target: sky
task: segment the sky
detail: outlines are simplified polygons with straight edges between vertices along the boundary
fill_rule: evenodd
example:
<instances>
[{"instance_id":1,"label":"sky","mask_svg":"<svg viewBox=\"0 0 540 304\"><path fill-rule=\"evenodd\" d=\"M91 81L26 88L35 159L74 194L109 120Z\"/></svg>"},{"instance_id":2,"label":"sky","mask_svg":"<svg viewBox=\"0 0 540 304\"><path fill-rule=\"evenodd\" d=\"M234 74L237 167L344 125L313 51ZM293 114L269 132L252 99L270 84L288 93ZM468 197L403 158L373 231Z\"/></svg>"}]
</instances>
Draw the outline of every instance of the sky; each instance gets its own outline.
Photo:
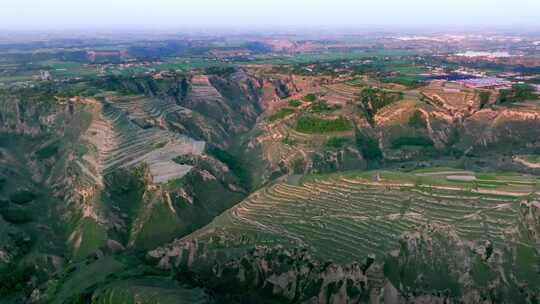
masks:
<instances>
[{"instance_id":1,"label":"sky","mask_svg":"<svg viewBox=\"0 0 540 304\"><path fill-rule=\"evenodd\" d=\"M0 0L0 30L24 29L110 28L196 28L281 29L290 27L309 28L366 27L372 26L405 27L423 27L436 26L461 27L473 26L482 27L523 27L540 29L540 0L294 0L93 0Z\"/></svg>"}]
</instances>

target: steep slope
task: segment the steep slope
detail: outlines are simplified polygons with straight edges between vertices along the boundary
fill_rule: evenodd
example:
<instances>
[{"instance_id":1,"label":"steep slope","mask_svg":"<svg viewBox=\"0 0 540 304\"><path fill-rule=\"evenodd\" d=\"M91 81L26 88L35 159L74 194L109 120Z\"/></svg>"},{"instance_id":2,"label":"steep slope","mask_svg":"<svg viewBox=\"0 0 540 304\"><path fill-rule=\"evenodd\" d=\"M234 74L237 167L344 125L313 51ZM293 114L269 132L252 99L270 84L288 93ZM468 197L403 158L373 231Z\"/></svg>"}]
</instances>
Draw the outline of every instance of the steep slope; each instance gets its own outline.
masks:
<instances>
[{"instance_id":1,"label":"steep slope","mask_svg":"<svg viewBox=\"0 0 540 304\"><path fill-rule=\"evenodd\" d=\"M171 130L168 120L174 113L190 111L169 98L147 97L125 97L89 98L81 97L65 98L45 97L36 89L23 89L2 95L0 106L0 130L2 141L0 208L2 231L2 268L19 271L2 284L2 295L30 294L33 288L42 288L48 277L63 267L64 263L85 259L90 256L135 249L151 248L190 232L203 225L245 196L245 191L227 165L205 153L206 144ZM43 274L38 281L30 276L29 267L42 267ZM46 84L54 94L57 84Z\"/></svg>"},{"instance_id":2,"label":"steep slope","mask_svg":"<svg viewBox=\"0 0 540 304\"><path fill-rule=\"evenodd\" d=\"M167 105L156 107L155 115L160 115L161 119L138 120L141 125L152 124L158 124L162 127L166 127L185 135L216 145L222 148L228 148L237 136L250 130L267 103L266 98L262 91L264 76L250 74L239 68L235 73L228 75L174 75L155 79L151 77L131 77L127 78L115 77L104 79L94 85L107 90L140 95L141 94L161 100ZM267 88L274 92L278 92L280 84ZM286 97L288 92L280 93Z\"/></svg>"}]
</instances>

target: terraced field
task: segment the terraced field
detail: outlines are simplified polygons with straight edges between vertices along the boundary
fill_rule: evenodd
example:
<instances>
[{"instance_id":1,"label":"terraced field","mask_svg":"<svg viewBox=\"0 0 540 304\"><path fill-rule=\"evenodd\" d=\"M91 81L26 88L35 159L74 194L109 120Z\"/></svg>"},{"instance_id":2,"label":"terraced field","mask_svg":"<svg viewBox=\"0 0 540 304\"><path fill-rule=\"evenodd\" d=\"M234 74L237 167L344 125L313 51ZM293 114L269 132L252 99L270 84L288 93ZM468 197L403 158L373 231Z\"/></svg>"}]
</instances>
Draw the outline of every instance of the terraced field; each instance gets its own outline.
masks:
<instances>
[{"instance_id":1,"label":"terraced field","mask_svg":"<svg viewBox=\"0 0 540 304\"><path fill-rule=\"evenodd\" d=\"M354 132L353 130L338 132L324 133L318 134L314 133L310 134L299 132L287 123L280 123L270 126L262 126L261 128L264 132L257 139L258 143L262 145L264 153L264 158L271 163L276 164L282 161L288 163L292 163L296 160L303 160L305 168L311 168L313 164L310 154L311 155L326 144L331 139L340 138L349 139L353 138Z\"/></svg>"},{"instance_id":2,"label":"terraced field","mask_svg":"<svg viewBox=\"0 0 540 304\"><path fill-rule=\"evenodd\" d=\"M150 98L142 96L138 96L136 97L124 97L113 104L114 107L128 114L129 118L135 121L139 120L143 121L147 120L162 124L166 115L174 112L186 110L179 106L173 101L169 99L162 99Z\"/></svg>"},{"instance_id":3,"label":"terraced field","mask_svg":"<svg viewBox=\"0 0 540 304\"><path fill-rule=\"evenodd\" d=\"M492 175L480 175L458 170L436 172L420 172L413 174L404 174L392 172L368 172L308 177L299 184L277 183L252 195L239 205L225 213L194 235L200 237L217 233L228 235L240 235L256 244L278 243L296 245L306 245L313 249L315 255L321 259L347 263L360 260L370 255L380 258L398 246L398 240L405 232L412 232L428 223L454 228L458 235L465 240L489 240L497 246L504 242L505 233L516 227L519 202L536 190L538 181L532 177L521 176L499 177ZM485 182L473 186L472 177Z\"/></svg>"},{"instance_id":4,"label":"terraced field","mask_svg":"<svg viewBox=\"0 0 540 304\"><path fill-rule=\"evenodd\" d=\"M142 163L146 163L156 183L160 183L181 177L191 170L191 166L177 164L171 160L180 155L189 154L199 154L203 152L205 143L169 131L161 127L165 125L164 118L168 113L184 110L171 101L138 97L108 103L100 107L101 111L93 121L87 133L87 140L96 148L97 156L93 162L91 157L84 157L86 164L81 163L81 167L86 169L87 174L97 180L99 175L109 173L119 168L134 166Z\"/></svg>"},{"instance_id":5,"label":"terraced field","mask_svg":"<svg viewBox=\"0 0 540 304\"><path fill-rule=\"evenodd\" d=\"M288 138L296 141L299 143L323 143L330 138L338 136L352 136L354 131L345 131L325 133L303 133L296 130L292 127L285 124L277 124L271 128L267 128L267 133L266 135L274 139L281 139Z\"/></svg>"},{"instance_id":6,"label":"terraced field","mask_svg":"<svg viewBox=\"0 0 540 304\"><path fill-rule=\"evenodd\" d=\"M216 101L223 100L223 97L217 90L210 82L208 76L195 76L192 80L192 84L191 89L188 93L188 98L195 103L199 102L210 101Z\"/></svg>"},{"instance_id":7,"label":"terraced field","mask_svg":"<svg viewBox=\"0 0 540 304\"><path fill-rule=\"evenodd\" d=\"M477 94L469 90L463 89L447 89L436 84L433 84L429 86L422 89L421 93L436 103L443 108L450 111L466 111L469 106L475 106L479 103L478 99Z\"/></svg>"},{"instance_id":8,"label":"terraced field","mask_svg":"<svg viewBox=\"0 0 540 304\"><path fill-rule=\"evenodd\" d=\"M328 100L331 103L340 104L344 104L351 101L355 100L356 96L361 90L359 87L352 86L344 83L339 84L329 85L323 87L324 99Z\"/></svg>"}]
</instances>

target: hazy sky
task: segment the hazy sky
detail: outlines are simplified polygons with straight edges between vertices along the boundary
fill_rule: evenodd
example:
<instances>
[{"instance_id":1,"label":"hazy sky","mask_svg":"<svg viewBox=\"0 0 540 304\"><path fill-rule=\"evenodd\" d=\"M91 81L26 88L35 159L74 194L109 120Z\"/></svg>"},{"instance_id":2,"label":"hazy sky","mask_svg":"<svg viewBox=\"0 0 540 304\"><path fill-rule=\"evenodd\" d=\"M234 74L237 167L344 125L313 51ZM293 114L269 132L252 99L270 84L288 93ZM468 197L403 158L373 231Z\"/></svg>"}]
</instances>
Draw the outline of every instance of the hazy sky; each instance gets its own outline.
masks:
<instances>
[{"instance_id":1,"label":"hazy sky","mask_svg":"<svg viewBox=\"0 0 540 304\"><path fill-rule=\"evenodd\" d=\"M220 27L243 28L247 27L266 28L309 27L347 27L376 25L413 26L438 25L461 27L470 25L483 26L519 27L540 28L540 0L192 0L0 0L0 29L37 28L124 27L128 27L211 28Z\"/></svg>"}]
</instances>

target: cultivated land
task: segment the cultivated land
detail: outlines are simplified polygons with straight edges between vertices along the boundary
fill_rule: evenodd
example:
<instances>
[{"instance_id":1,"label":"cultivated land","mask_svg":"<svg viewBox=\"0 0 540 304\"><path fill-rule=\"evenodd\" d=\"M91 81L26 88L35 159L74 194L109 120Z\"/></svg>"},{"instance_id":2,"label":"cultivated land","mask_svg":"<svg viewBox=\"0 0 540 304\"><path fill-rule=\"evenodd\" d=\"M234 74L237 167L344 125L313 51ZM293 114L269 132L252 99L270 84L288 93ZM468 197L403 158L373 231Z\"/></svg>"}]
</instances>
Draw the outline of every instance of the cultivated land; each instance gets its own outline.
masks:
<instances>
[{"instance_id":1,"label":"cultivated land","mask_svg":"<svg viewBox=\"0 0 540 304\"><path fill-rule=\"evenodd\" d=\"M147 100L139 98L131 99L120 98L105 105L104 115L112 125L112 130L115 134L115 145L107 151L109 155L105 160L104 171L110 171L116 168L133 166L142 163L147 163L155 183L163 183L176 178L182 178L192 167L178 164L172 161L176 157L187 154L200 155L204 150L204 142L194 140L184 136L155 128L153 124L159 125L164 123L164 116L175 111L182 111L174 103L151 99Z\"/></svg>"},{"instance_id":2,"label":"cultivated land","mask_svg":"<svg viewBox=\"0 0 540 304\"><path fill-rule=\"evenodd\" d=\"M323 260L331 260L342 263L351 263L371 256L381 259L392 250L396 249L397 242L404 233L415 231L428 224L451 226L463 240L489 239L499 247L505 243L505 233L516 226L520 202L530 196L538 195L540 183L535 177L518 175L474 174L473 172L451 169L436 171L409 173L399 173L383 171L349 173L324 176L308 176L296 184L284 182L275 184L253 194L241 203L217 218L211 224L194 234L205 239L207 234L240 235L250 240L251 244L263 244L282 243L291 246L306 246L312 249L314 255Z\"/></svg>"},{"instance_id":3,"label":"cultivated land","mask_svg":"<svg viewBox=\"0 0 540 304\"><path fill-rule=\"evenodd\" d=\"M0 303L332 303L540 303L540 124L538 38L530 34L518 36L439 35L413 36L351 33L326 37L264 34L178 38L172 36L102 37L96 40L76 39L0 43ZM469 49L481 54L508 49L509 58L459 56Z\"/></svg>"}]
</instances>

